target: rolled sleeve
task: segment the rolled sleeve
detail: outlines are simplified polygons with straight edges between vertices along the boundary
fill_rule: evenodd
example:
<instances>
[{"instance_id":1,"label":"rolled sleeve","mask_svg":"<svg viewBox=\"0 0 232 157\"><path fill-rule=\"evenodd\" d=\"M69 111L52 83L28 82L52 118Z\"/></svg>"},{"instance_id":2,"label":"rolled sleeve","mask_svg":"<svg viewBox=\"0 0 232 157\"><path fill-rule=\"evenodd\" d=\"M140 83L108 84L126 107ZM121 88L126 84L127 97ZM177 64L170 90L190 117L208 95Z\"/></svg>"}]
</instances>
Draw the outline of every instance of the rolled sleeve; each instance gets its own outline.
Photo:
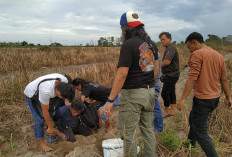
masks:
<instances>
[{"instance_id":1,"label":"rolled sleeve","mask_svg":"<svg viewBox=\"0 0 232 157\"><path fill-rule=\"evenodd\" d=\"M168 47L166 51L167 52L165 58L164 56L164 60L168 60L172 61L172 60L177 52L176 48L171 45L171 46Z\"/></svg>"}]
</instances>

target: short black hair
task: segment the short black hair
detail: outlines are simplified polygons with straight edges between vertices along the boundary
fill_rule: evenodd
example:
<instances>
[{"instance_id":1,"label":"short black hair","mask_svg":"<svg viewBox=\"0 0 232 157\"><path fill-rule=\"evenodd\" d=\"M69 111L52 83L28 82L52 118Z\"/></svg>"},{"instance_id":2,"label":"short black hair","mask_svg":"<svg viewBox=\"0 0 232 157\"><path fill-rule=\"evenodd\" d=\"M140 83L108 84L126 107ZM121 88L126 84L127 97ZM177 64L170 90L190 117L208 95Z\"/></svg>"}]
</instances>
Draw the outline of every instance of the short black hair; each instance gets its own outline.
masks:
<instances>
[{"instance_id":1,"label":"short black hair","mask_svg":"<svg viewBox=\"0 0 232 157\"><path fill-rule=\"evenodd\" d=\"M166 35L166 36L168 39L172 39L171 34L168 32L161 32L159 35L159 37L160 39L162 35Z\"/></svg>"},{"instance_id":2,"label":"short black hair","mask_svg":"<svg viewBox=\"0 0 232 157\"><path fill-rule=\"evenodd\" d=\"M76 111L82 111L84 108L84 103L81 99L78 99L74 100L71 104L71 108L72 108Z\"/></svg>"},{"instance_id":3,"label":"short black hair","mask_svg":"<svg viewBox=\"0 0 232 157\"><path fill-rule=\"evenodd\" d=\"M190 42L194 40L198 41L200 43L204 43L203 37L200 33L196 32L191 32L193 33L189 34L185 41L185 43Z\"/></svg>"},{"instance_id":4,"label":"short black hair","mask_svg":"<svg viewBox=\"0 0 232 157\"><path fill-rule=\"evenodd\" d=\"M89 84L89 82L83 79L79 78L75 78L73 81L73 85L76 86L78 86L80 83L82 88L85 84Z\"/></svg>"},{"instance_id":5,"label":"short black hair","mask_svg":"<svg viewBox=\"0 0 232 157\"><path fill-rule=\"evenodd\" d=\"M72 102L74 100L75 96L75 89L73 85L69 83L60 82L56 87L57 90L60 91L61 96L64 98L69 100L69 102Z\"/></svg>"}]
</instances>

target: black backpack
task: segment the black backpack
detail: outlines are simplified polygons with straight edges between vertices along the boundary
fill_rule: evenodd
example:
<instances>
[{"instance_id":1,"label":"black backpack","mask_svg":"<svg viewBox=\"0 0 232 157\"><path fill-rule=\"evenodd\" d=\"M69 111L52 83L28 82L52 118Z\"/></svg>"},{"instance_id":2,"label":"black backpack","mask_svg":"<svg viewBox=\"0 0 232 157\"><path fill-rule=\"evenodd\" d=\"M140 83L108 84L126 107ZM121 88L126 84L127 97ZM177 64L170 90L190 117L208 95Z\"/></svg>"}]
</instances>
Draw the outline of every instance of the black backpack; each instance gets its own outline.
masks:
<instances>
[{"instance_id":1,"label":"black backpack","mask_svg":"<svg viewBox=\"0 0 232 157\"><path fill-rule=\"evenodd\" d=\"M87 126L91 128L93 128L98 129L99 127L99 121L98 112L96 108L96 107L93 106L85 101L84 103L84 107L82 111L81 110L80 119L81 123L82 123Z\"/></svg>"},{"instance_id":2,"label":"black backpack","mask_svg":"<svg viewBox=\"0 0 232 157\"><path fill-rule=\"evenodd\" d=\"M59 110L57 109L63 106L65 106L65 104L64 100L56 96L57 97L51 98L50 97L49 104L49 112L53 112L52 113L57 110Z\"/></svg>"},{"instance_id":3,"label":"black backpack","mask_svg":"<svg viewBox=\"0 0 232 157\"><path fill-rule=\"evenodd\" d=\"M53 113L55 111L59 109L57 108L61 108L59 107L65 106L65 103L64 99L62 99L56 96L57 97L51 98L50 97L49 104L49 111ZM58 73L66 77L68 81L68 83L72 84L72 78L71 80L70 76L67 75L62 73Z\"/></svg>"}]
</instances>

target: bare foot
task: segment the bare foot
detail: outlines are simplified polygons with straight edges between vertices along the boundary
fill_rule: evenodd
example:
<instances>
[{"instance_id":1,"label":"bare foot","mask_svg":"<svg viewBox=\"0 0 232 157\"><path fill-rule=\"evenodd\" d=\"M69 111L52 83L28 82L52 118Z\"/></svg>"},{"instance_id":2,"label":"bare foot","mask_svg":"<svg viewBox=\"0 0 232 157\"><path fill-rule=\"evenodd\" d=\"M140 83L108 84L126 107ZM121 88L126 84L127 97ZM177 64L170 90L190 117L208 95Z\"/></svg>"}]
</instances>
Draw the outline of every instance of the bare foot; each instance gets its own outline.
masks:
<instances>
[{"instance_id":1,"label":"bare foot","mask_svg":"<svg viewBox=\"0 0 232 157\"><path fill-rule=\"evenodd\" d=\"M107 131L108 133L111 129L112 131L112 126L110 125L108 126L107 127Z\"/></svg>"},{"instance_id":2,"label":"bare foot","mask_svg":"<svg viewBox=\"0 0 232 157\"><path fill-rule=\"evenodd\" d=\"M41 144L43 145L40 145L41 149L45 151L46 152L48 152L54 150L54 149L50 147L45 144Z\"/></svg>"},{"instance_id":3,"label":"bare foot","mask_svg":"<svg viewBox=\"0 0 232 157\"><path fill-rule=\"evenodd\" d=\"M59 136L62 140L67 141L66 136L65 134L61 132L57 129L54 129L54 134Z\"/></svg>"},{"instance_id":4,"label":"bare foot","mask_svg":"<svg viewBox=\"0 0 232 157\"><path fill-rule=\"evenodd\" d=\"M165 107L164 106L163 117L169 114L169 107Z\"/></svg>"},{"instance_id":5,"label":"bare foot","mask_svg":"<svg viewBox=\"0 0 232 157\"><path fill-rule=\"evenodd\" d=\"M154 131L155 136L156 135L160 134L160 132L158 132Z\"/></svg>"},{"instance_id":6,"label":"bare foot","mask_svg":"<svg viewBox=\"0 0 232 157\"><path fill-rule=\"evenodd\" d=\"M170 112L171 117L172 116L175 116L176 115L175 112Z\"/></svg>"},{"instance_id":7,"label":"bare foot","mask_svg":"<svg viewBox=\"0 0 232 157\"><path fill-rule=\"evenodd\" d=\"M103 123L101 118L99 116L99 125L102 125Z\"/></svg>"},{"instance_id":8,"label":"bare foot","mask_svg":"<svg viewBox=\"0 0 232 157\"><path fill-rule=\"evenodd\" d=\"M169 114L164 114L163 112L162 117L164 118Z\"/></svg>"},{"instance_id":9,"label":"bare foot","mask_svg":"<svg viewBox=\"0 0 232 157\"><path fill-rule=\"evenodd\" d=\"M172 114L170 115L175 116L176 115L175 111L176 107L175 108L176 104L171 104L171 108L169 114Z\"/></svg>"},{"instance_id":10,"label":"bare foot","mask_svg":"<svg viewBox=\"0 0 232 157\"><path fill-rule=\"evenodd\" d=\"M45 152L51 151L54 149L48 146L44 143L44 138L41 139L38 139L38 141L42 150L47 151Z\"/></svg>"},{"instance_id":11,"label":"bare foot","mask_svg":"<svg viewBox=\"0 0 232 157\"><path fill-rule=\"evenodd\" d=\"M109 132L112 128L111 124L110 123L109 119L108 118L105 122L105 123L107 126L107 132Z\"/></svg>"},{"instance_id":12,"label":"bare foot","mask_svg":"<svg viewBox=\"0 0 232 157\"><path fill-rule=\"evenodd\" d=\"M170 110L169 114L173 116L175 116L176 115L175 110L176 109L171 109L173 110Z\"/></svg>"}]
</instances>

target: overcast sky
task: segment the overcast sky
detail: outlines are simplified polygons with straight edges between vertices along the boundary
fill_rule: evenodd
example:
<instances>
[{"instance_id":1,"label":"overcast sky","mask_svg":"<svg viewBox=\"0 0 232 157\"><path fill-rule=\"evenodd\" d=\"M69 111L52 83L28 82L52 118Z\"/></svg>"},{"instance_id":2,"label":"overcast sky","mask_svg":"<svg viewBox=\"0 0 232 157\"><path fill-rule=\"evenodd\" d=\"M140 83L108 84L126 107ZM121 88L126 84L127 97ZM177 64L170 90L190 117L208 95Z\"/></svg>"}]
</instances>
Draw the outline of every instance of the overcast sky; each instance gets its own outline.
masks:
<instances>
[{"instance_id":1,"label":"overcast sky","mask_svg":"<svg viewBox=\"0 0 232 157\"><path fill-rule=\"evenodd\" d=\"M188 34L194 31L200 32L206 40L209 34L217 35L221 38L232 34L232 0L86 0L82 1L78 0L0 0L0 42L18 42L27 41L28 43L41 44L49 44L53 42L58 42L64 45L78 45L92 42L97 43L98 38L112 36L119 37L121 33L119 22L121 16L124 12L132 10L138 12L147 32L155 42L159 41L158 34L163 31L169 31L172 35L173 41L184 41Z\"/></svg>"}]
</instances>

